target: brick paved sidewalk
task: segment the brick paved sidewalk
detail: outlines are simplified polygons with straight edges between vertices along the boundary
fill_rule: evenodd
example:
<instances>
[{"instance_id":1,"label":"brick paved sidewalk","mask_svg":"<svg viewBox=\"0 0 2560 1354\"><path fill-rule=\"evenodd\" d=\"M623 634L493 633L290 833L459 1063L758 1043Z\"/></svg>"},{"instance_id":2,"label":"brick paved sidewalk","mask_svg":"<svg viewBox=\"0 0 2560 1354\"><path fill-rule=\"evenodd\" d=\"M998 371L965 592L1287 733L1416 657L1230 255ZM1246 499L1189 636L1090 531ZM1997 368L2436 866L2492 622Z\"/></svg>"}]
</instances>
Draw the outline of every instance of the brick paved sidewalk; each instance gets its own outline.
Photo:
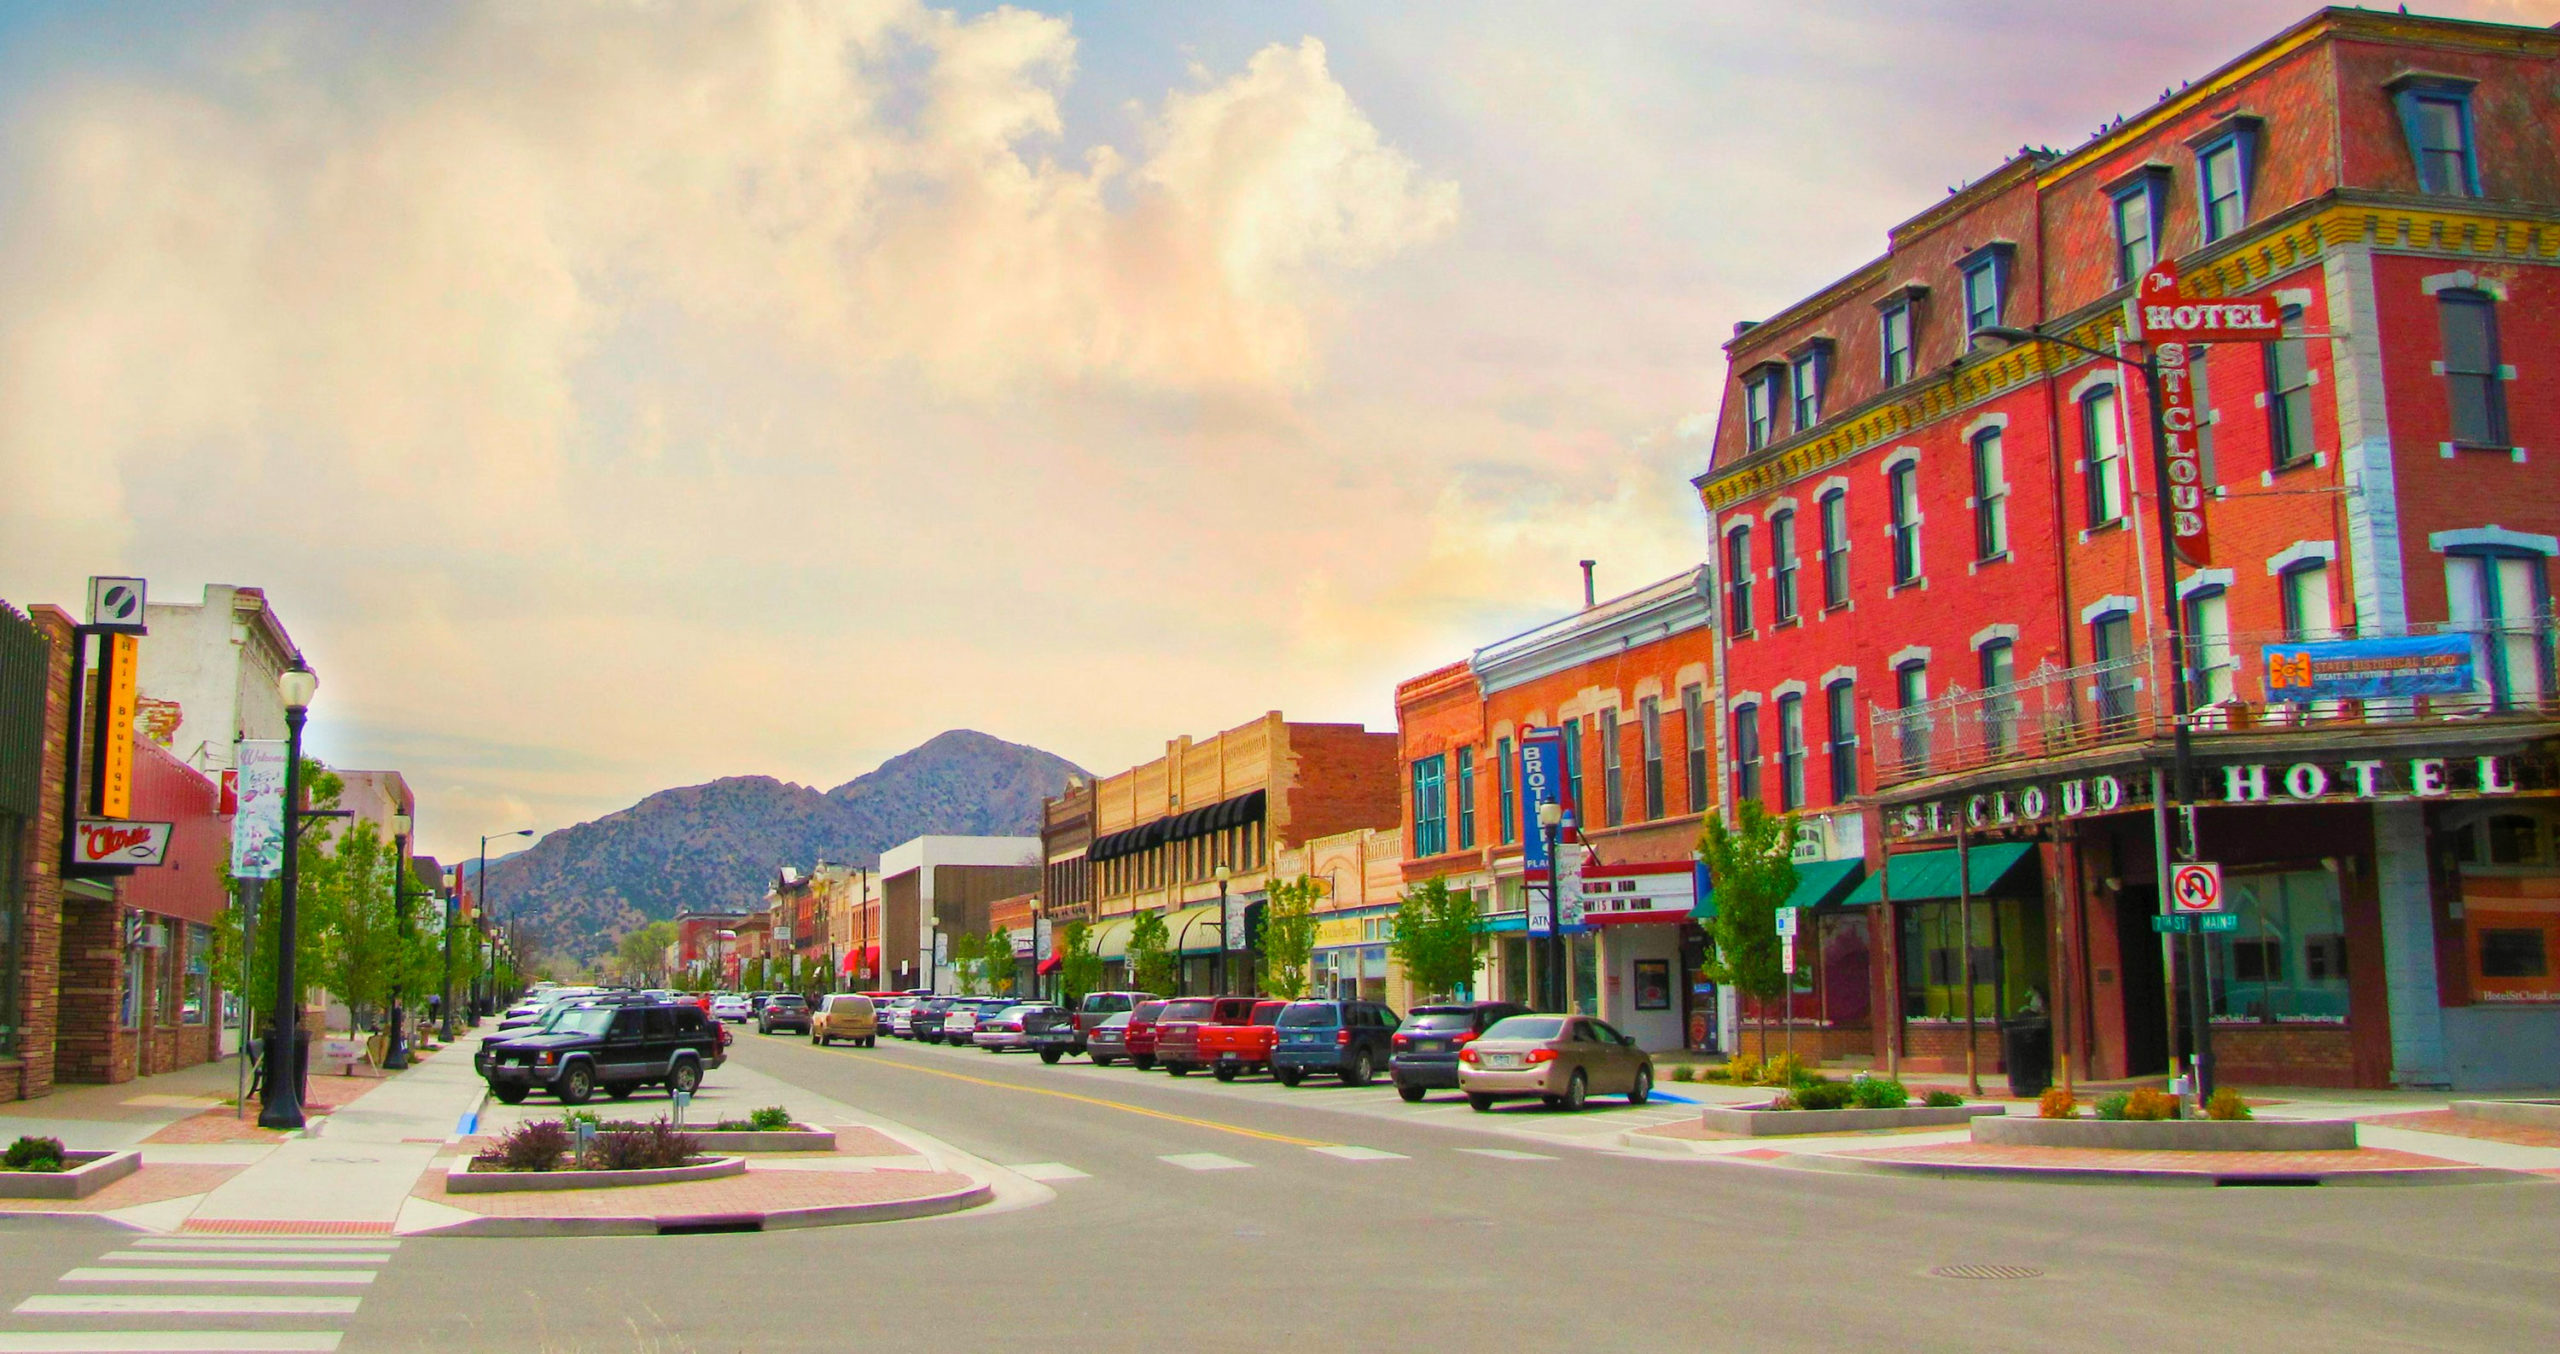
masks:
<instances>
[{"instance_id":1,"label":"brick paved sidewalk","mask_svg":"<svg viewBox=\"0 0 2560 1354\"><path fill-rule=\"evenodd\" d=\"M83 1199L42 1199L0 1198L0 1216L55 1214L101 1214L126 1208L208 1193L244 1168L236 1165L182 1164L154 1165L147 1163L130 1175L110 1183Z\"/></svg>"},{"instance_id":2,"label":"brick paved sidewalk","mask_svg":"<svg viewBox=\"0 0 2560 1354\"><path fill-rule=\"evenodd\" d=\"M2445 1110L2379 1116L2362 1120L2364 1124L2380 1127L2396 1128L2532 1147L2560 1149L2560 1132L2527 1125L2473 1117Z\"/></svg>"},{"instance_id":3,"label":"brick paved sidewalk","mask_svg":"<svg viewBox=\"0 0 2560 1354\"><path fill-rule=\"evenodd\" d=\"M2350 1172L2477 1169L2464 1162L2384 1148L2364 1148L2336 1151L2273 1152L2151 1151L2040 1147L1963 1142L1905 1147L1852 1148L1829 1154L1839 1157L1901 1165L2030 1168L2043 1171L2120 1172L2218 1177L2264 1176L2307 1177Z\"/></svg>"},{"instance_id":4,"label":"brick paved sidewalk","mask_svg":"<svg viewBox=\"0 0 2560 1354\"><path fill-rule=\"evenodd\" d=\"M968 1191L976 1182L958 1172L881 1169L853 1171L750 1167L747 1174L719 1179L634 1187L458 1195L446 1194L442 1166L423 1177L412 1197L485 1216L517 1218L629 1219L651 1223L700 1217L774 1213L855 1205L921 1201Z\"/></svg>"}]
</instances>

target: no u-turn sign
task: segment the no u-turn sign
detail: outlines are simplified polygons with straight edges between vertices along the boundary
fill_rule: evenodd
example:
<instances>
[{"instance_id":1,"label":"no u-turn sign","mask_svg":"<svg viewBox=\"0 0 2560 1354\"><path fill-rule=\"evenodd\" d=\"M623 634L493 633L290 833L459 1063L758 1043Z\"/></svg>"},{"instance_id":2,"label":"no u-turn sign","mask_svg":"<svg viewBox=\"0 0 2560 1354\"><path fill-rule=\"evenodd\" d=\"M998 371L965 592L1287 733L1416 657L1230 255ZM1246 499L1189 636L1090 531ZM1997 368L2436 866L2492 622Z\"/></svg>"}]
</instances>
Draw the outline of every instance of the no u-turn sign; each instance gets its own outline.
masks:
<instances>
[{"instance_id":1,"label":"no u-turn sign","mask_svg":"<svg viewBox=\"0 0 2560 1354\"><path fill-rule=\"evenodd\" d=\"M2181 914L2218 913L2224 910L2223 882L2219 864L2215 862L2183 862L2174 866L2171 877L2171 912Z\"/></svg>"}]
</instances>

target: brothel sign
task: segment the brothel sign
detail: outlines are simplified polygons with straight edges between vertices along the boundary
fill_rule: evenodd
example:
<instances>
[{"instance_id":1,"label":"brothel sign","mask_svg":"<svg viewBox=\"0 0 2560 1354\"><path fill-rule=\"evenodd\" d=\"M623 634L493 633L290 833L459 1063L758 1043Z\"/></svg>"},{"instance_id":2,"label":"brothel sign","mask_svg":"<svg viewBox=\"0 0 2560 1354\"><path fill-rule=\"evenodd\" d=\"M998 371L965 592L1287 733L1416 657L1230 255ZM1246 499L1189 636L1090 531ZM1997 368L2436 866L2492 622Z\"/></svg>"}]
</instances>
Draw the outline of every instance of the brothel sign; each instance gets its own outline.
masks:
<instances>
[{"instance_id":1,"label":"brothel sign","mask_svg":"<svg viewBox=\"0 0 2560 1354\"><path fill-rule=\"evenodd\" d=\"M2204 567L2212 555L2205 511L2209 488L2205 483L2187 345L2218 342L2260 342L2282 337L2281 307L2271 296L2198 298L2184 294L2175 264L2161 263L2146 271L2130 307L2133 324L2151 350L2159 381L2160 416L2167 483L2165 495L2173 548L2190 567Z\"/></svg>"}]
</instances>

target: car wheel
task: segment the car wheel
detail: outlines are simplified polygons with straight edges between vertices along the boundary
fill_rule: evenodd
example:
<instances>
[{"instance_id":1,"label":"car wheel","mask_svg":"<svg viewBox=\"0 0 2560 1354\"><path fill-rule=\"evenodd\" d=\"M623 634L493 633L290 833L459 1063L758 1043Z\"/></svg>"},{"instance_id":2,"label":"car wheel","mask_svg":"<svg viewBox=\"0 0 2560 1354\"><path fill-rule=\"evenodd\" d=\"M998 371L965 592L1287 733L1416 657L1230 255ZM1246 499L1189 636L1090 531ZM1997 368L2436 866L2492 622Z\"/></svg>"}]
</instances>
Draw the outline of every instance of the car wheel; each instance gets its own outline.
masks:
<instances>
[{"instance_id":1,"label":"car wheel","mask_svg":"<svg viewBox=\"0 0 2560 1354\"><path fill-rule=\"evenodd\" d=\"M1641 1106L1647 1102L1651 1093L1653 1077L1650 1068L1640 1068L1627 1095L1627 1104Z\"/></svg>"},{"instance_id":2,"label":"car wheel","mask_svg":"<svg viewBox=\"0 0 2560 1354\"><path fill-rule=\"evenodd\" d=\"M1348 1086L1365 1086L1372 1080L1374 1073L1372 1055L1367 1048L1357 1050L1352 1065L1341 1073L1341 1081Z\"/></svg>"},{"instance_id":3,"label":"car wheel","mask_svg":"<svg viewBox=\"0 0 2560 1354\"><path fill-rule=\"evenodd\" d=\"M1492 1095L1484 1093L1467 1093L1467 1099L1471 1109L1480 1113L1487 1113L1493 1109L1495 1101Z\"/></svg>"},{"instance_id":4,"label":"car wheel","mask_svg":"<svg viewBox=\"0 0 2560 1354\"><path fill-rule=\"evenodd\" d=\"M492 1086L492 1094L502 1103L510 1105L522 1104L527 1098L530 1091L527 1087L515 1085Z\"/></svg>"},{"instance_id":5,"label":"car wheel","mask_svg":"<svg viewBox=\"0 0 2560 1354\"><path fill-rule=\"evenodd\" d=\"M1399 1084L1397 1089L1401 1099L1407 1103L1419 1103L1425 1099L1425 1089L1418 1086L1411 1086Z\"/></svg>"},{"instance_id":6,"label":"car wheel","mask_svg":"<svg viewBox=\"0 0 2560 1354\"><path fill-rule=\"evenodd\" d=\"M1303 1081L1305 1074L1304 1069L1292 1068L1284 1068L1276 1071L1275 1076L1284 1086L1295 1087Z\"/></svg>"},{"instance_id":7,"label":"car wheel","mask_svg":"<svg viewBox=\"0 0 2560 1354\"><path fill-rule=\"evenodd\" d=\"M861 1047L866 1048L876 1047L877 1036L867 1036L862 1040Z\"/></svg>"},{"instance_id":8,"label":"car wheel","mask_svg":"<svg viewBox=\"0 0 2560 1354\"><path fill-rule=\"evenodd\" d=\"M1090 1059L1093 1065L1099 1067L1108 1067L1114 1064L1115 1059L1107 1055L1094 1054Z\"/></svg>"},{"instance_id":9,"label":"car wheel","mask_svg":"<svg viewBox=\"0 0 2560 1354\"><path fill-rule=\"evenodd\" d=\"M563 1072L557 1084L557 1096L562 1103L568 1105L584 1104L591 1099L597 1086L592 1068L581 1061L572 1065Z\"/></svg>"},{"instance_id":10,"label":"car wheel","mask_svg":"<svg viewBox=\"0 0 2560 1354\"><path fill-rule=\"evenodd\" d=\"M679 1061L674 1068L668 1084L671 1092L690 1095L696 1091L701 1081L701 1071L697 1061L688 1058Z\"/></svg>"},{"instance_id":11,"label":"car wheel","mask_svg":"<svg viewBox=\"0 0 2560 1354\"><path fill-rule=\"evenodd\" d=\"M1132 1058L1132 1065L1138 1070L1144 1071L1153 1070L1155 1064L1155 1060L1152 1055L1144 1055Z\"/></svg>"},{"instance_id":12,"label":"car wheel","mask_svg":"<svg viewBox=\"0 0 2560 1354\"><path fill-rule=\"evenodd\" d=\"M1224 1083L1235 1081L1240 1069L1235 1064L1221 1064L1213 1069L1213 1075L1217 1081Z\"/></svg>"},{"instance_id":13,"label":"car wheel","mask_svg":"<svg viewBox=\"0 0 2560 1354\"><path fill-rule=\"evenodd\" d=\"M1041 1061L1047 1065L1056 1065L1064 1055L1064 1050L1053 1048L1044 1048L1040 1050Z\"/></svg>"},{"instance_id":14,"label":"car wheel","mask_svg":"<svg viewBox=\"0 0 2560 1354\"><path fill-rule=\"evenodd\" d=\"M608 1097L616 1101L628 1100L638 1088L633 1083L612 1083L602 1087Z\"/></svg>"},{"instance_id":15,"label":"car wheel","mask_svg":"<svg viewBox=\"0 0 2560 1354\"><path fill-rule=\"evenodd\" d=\"M1174 1077L1186 1077L1191 1069L1187 1064L1176 1062L1167 1062L1164 1068Z\"/></svg>"},{"instance_id":16,"label":"car wheel","mask_svg":"<svg viewBox=\"0 0 2560 1354\"><path fill-rule=\"evenodd\" d=\"M1588 1081L1583 1071L1577 1069L1570 1078L1565 1092L1558 1102L1560 1107L1568 1111L1578 1111L1584 1107L1588 1093Z\"/></svg>"}]
</instances>

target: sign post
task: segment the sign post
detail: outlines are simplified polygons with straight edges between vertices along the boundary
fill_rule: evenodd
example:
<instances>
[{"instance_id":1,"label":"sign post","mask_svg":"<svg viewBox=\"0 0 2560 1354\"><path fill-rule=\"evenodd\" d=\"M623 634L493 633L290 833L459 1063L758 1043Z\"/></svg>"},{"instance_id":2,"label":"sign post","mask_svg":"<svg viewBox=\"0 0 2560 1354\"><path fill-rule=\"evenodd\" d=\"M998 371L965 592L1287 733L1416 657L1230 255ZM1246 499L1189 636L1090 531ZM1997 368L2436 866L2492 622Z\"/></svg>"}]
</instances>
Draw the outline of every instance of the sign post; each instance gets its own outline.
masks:
<instances>
[{"instance_id":1,"label":"sign post","mask_svg":"<svg viewBox=\"0 0 2560 1354\"><path fill-rule=\"evenodd\" d=\"M2183 861L2174 866L2171 877L2170 900L2172 911L2179 914L2219 913L2225 909L2223 883L2219 863L2204 861Z\"/></svg>"}]
</instances>

